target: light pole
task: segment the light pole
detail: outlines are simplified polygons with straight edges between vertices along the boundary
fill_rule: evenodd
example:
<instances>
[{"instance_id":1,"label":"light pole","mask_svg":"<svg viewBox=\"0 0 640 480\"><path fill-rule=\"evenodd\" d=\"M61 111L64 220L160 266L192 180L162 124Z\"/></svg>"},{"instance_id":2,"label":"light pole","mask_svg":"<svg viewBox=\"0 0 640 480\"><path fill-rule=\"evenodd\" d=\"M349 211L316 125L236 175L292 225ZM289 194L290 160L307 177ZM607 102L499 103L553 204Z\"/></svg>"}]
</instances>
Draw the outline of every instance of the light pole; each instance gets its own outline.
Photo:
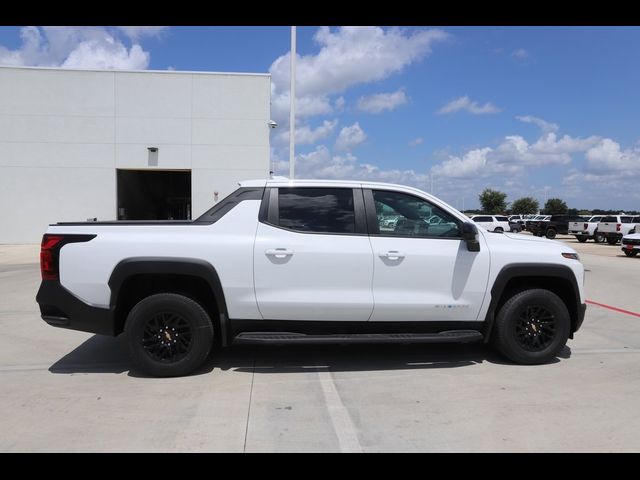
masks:
<instances>
[{"instance_id":1,"label":"light pole","mask_svg":"<svg viewBox=\"0 0 640 480\"><path fill-rule=\"evenodd\" d=\"M290 170L289 175L290 179L294 179L295 167L295 73L296 51L296 26L291 26L291 60L290 89L290 137L289 141L290 149L289 162Z\"/></svg>"}]
</instances>

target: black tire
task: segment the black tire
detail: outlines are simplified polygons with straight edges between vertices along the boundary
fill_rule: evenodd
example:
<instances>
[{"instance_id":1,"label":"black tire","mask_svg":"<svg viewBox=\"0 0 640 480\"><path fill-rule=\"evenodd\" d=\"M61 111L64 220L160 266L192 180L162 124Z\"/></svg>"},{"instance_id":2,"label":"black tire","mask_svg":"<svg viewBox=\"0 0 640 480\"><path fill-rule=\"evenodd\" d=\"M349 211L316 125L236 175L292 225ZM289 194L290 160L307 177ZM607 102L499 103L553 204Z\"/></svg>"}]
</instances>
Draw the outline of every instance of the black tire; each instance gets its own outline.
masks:
<instances>
[{"instance_id":1,"label":"black tire","mask_svg":"<svg viewBox=\"0 0 640 480\"><path fill-rule=\"evenodd\" d=\"M555 229L551 228L546 230L545 235L547 239L553 239L556 237L557 233Z\"/></svg>"},{"instance_id":2,"label":"black tire","mask_svg":"<svg viewBox=\"0 0 640 480\"><path fill-rule=\"evenodd\" d=\"M585 243L587 241L587 237L583 236L576 236L576 239L581 243Z\"/></svg>"},{"instance_id":3,"label":"black tire","mask_svg":"<svg viewBox=\"0 0 640 480\"><path fill-rule=\"evenodd\" d=\"M605 237L604 234L601 233L596 230L594 233L594 242L597 243L602 243L605 241Z\"/></svg>"},{"instance_id":4,"label":"black tire","mask_svg":"<svg viewBox=\"0 0 640 480\"><path fill-rule=\"evenodd\" d=\"M192 372L204 363L213 345L214 331L210 317L199 303L182 295L171 293L159 293L145 298L134 306L127 317L125 328L129 353L135 366L149 375L161 377L183 376Z\"/></svg>"},{"instance_id":5,"label":"black tire","mask_svg":"<svg viewBox=\"0 0 640 480\"><path fill-rule=\"evenodd\" d=\"M636 250L631 250L631 251L624 249L626 250L623 250L625 255L628 257L635 257L638 253L638 251Z\"/></svg>"},{"instance_id":6,"label":"black tire","mask_svg":"<svg viewBox=\"0 0 640 480\"><path fill-rule=\"evenodd\" d=\"M498 313L495 322L494 344L504 356L516 363L530 365L547 363L556 357L566 344L570 331L570 317L566 305L557 295L550 291L542 289L529 289L517 293L505 302Z\"/></svg>"},{"instance_id":7,"label":"black tire","mask_svg":"<svg viewBox=\"0 0 640 480\"><path fill-rule=\"evenodd\" d=\"M616 245L618 243L618 239L614 237L608 237L606 240L609 245Z\"/></svg>"},{"instance_id":8,"label":"black tire","mask_svg":"<svg viewBox=\"0 0 640 480\"><path fill-rule=\"evenodd\" d=\"M499 233L503 233L503 228L501 227L496 227L494 230L494 232Z\"/></svg>"}]
</instances>

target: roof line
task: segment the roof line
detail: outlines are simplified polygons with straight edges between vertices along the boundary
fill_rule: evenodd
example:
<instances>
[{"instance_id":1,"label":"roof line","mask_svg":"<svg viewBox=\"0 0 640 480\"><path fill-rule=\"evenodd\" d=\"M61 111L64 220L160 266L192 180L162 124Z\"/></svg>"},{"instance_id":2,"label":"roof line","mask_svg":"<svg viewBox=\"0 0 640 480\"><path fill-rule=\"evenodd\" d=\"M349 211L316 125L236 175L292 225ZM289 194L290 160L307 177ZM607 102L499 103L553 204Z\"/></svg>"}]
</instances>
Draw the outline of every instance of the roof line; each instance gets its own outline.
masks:
<instances>
[{"instance_id":1,"label":"roof line","mask_svg":"<svg viewBox=\"0 0 640 480\"><path fill-rule=\"evenodd\" d=\"M93 72L100 73L150 73L173 74L190 74L213 75L253 76L270 77L270 73L235 72L196 71L174 70L156 70L144 69L140 70L128 69L91 69L54 67L42 66L26 66L0 65L0 69L13 69L36 70L67 71Z\"/></svg>"}]
</instances>

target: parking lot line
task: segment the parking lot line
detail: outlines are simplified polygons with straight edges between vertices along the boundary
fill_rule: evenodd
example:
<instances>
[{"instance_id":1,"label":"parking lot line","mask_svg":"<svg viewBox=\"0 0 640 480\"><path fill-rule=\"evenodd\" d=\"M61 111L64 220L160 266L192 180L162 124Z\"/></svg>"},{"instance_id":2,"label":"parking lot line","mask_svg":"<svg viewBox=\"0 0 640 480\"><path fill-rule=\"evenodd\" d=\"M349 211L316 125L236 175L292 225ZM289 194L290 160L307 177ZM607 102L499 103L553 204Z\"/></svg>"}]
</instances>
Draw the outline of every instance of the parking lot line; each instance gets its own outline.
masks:
<instances>
[{"instance_id":1,"label":"parking lot line","mask_svg":"<svg viewBox=\"0 0 640 480\"><path fill-rule=\"evenodd\" d=\"M323 370L318 368L318 374L330 418L336 435L338 439L341 452L346 453L362 453L362 448L357 435L356 430L350 415L341 398L338 392L330 371Z\"/></svg>"},{"instance_id":2,"label":"parking lot line","mask_svg":"<svg viewBox=\"0 0 640 480\"><path fill-rule=\"evenodd\" d=\"M640 313L633 312L615 307L597 302L589 300L586 300L586 303L598 306L612 310L621 313L637 317L640 317Z\"/></svg>"}]
</instances>

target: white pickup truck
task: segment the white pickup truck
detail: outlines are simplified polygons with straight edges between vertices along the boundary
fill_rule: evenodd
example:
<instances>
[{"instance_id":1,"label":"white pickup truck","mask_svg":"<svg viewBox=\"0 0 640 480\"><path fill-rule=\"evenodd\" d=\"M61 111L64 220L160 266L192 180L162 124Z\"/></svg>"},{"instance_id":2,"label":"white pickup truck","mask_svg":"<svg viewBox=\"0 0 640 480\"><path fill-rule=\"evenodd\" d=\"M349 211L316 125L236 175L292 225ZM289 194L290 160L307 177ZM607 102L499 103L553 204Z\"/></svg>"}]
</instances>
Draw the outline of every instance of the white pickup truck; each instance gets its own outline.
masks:
<instances>
[{"instance_id":1,"label":"white pickup truck","mask_svg":"<svg viewBox=\"0 0 640 480\"><path fill-rule=\"evenodd\" d=\"M490 342L511 361L537 365L554 359L581 325L585 315L584 270L576 252L562 243L528 236L490 233L475 226L465 215L435 197L414 188L389 184L349 181L274 180L241 181L240 188L194 221L129 221L60 223L49 226L40 247L42 280L37 296L42 318L52 326L114 336L124 333L135 368L156 376L186 375L205 363L213 345L391 342Z\"/></svg>"},{"instance_id":2,"label":"white pickup truck","mask_svg":"<svg viewBox=\"0 0 640 480\"><path fill-rule=\"evenodd\" d=\"M620 215L615 216L605 216L598 225L598 231L603 234L608 244L613 245L617 244L621 240L623 236L636 231L636 225L640 224L640 216Z\"/></svg>"},{"instance_id":3,"label":"white pickup truck","mask_svg":"<svg viewBox=\"0 0 640 480\"><path fill-rule=\"evenodd\" d=\"M574 235L580 243L584 243L589 239L593 239L595 243L601 243L606 240L603 232L598 231L598 224L605 217L601 215L599 216L593 216L588 219L588 221L579 221L569 222L568 229L568 235Z\"/></svg>"}]
</instances>

